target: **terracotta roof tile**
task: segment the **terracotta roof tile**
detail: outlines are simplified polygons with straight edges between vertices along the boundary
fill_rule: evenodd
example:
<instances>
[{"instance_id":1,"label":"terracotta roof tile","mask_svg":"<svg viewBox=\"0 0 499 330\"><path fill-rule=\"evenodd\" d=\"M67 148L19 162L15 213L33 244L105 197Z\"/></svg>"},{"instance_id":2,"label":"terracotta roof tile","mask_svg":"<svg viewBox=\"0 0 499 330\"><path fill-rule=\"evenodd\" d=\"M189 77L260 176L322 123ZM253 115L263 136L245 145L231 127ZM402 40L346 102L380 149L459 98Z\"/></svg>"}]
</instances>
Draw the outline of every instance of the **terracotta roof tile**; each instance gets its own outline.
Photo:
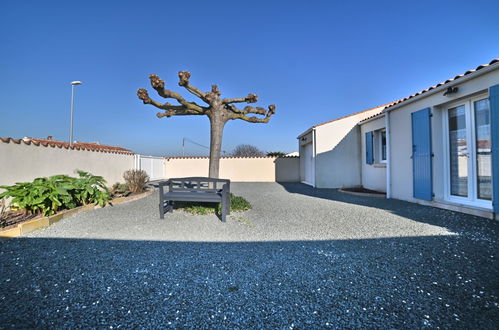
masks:
<instances>
[{"instance_id":1,"label":"terracotta roof tile","mask_svg":"<svg viewBox=\"0 0 499 330\"><path fill-rule=\"evenodd\" d=\"M393 106L401 103L408 100L425 93L430 91L434 89L449 83L475 72L499 62L499 58L497 58L486 64L484 64L479 66L473 70L469 70L462 74L456 76L443 82L437 84L426 89L399 100L393 102L385 107L385 109L387 109Z\"/></svg>"},{"instance_id":2,"label":"terracotta roof tile","mask_svg":"<svg viewBox=\"0 0 499 330\"><path fill-rule=\"evenodd\" d=\"M31 145L56 148L54 147L60 148L78 150L84 150L102 152L122 154L134 154L134 152L130 150L121 147L105 145L97 143L76 142L70 147L68 142L52 140L53 139L43 139L28 137L21 139L16 139L8 137L4 138L0 137L0 140L5 143L11 143L19 144L22 142L27 145Z\"/></svg>"}]
</instances>

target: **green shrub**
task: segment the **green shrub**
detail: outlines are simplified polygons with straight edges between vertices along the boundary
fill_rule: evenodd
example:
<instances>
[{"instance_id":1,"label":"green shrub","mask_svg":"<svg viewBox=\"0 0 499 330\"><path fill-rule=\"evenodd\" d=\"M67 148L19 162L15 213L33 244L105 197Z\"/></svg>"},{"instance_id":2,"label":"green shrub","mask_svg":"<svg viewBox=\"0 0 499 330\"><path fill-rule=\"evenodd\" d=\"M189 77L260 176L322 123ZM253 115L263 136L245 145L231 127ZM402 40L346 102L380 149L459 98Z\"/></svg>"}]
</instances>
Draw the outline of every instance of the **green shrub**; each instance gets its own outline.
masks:
<instances>
[{"instance_id":1,"label":"green shrub","mask_svg":"<svg viewBox=\"0 0 499 330\"><path fill-rule=\"evenodd\" d=\"M123 177L128 187L131 192L142 192L145 188L145 186L149 180L149 176L147 174L144 170L129 170L125 172L124 173Z\"/></svg>"},{"instance_id":2,"label":"green shrub","mask_svg":"<svg viewBox=\"0 0 499 330\"><path fill-rule=\"evenodd\" d=\"M200 202L177 202L174 204L176 208L181 208L187 212L194 214L200 215L204 215L211 214L216 212L221 214L221 204L210 203ZM244 198L230 193L230 197L231 211L235 212L242 211L250 210L253 206Z\"/></svg>"},{"instance_id":3,"label":"green shrub","mask_svg":"<svg viewBox=\"0 0 499 330\"><path fill-rule=\"evenodd\" d=\"M5 191L0 194L0 198L8 197L12 198L11 203L11 208L23 210L25 213L49 215L55 214L58 210L75 208L75 207L92 203L103 206L108 202L110 196L105 184L105 180L100 176L95 176L89 173L82 171L76 171L79 177L76 178L65 175L57 175L46 178L38 178L31 182L17 183L12 186L1 186Z\"/></svg>"}]
</instances>

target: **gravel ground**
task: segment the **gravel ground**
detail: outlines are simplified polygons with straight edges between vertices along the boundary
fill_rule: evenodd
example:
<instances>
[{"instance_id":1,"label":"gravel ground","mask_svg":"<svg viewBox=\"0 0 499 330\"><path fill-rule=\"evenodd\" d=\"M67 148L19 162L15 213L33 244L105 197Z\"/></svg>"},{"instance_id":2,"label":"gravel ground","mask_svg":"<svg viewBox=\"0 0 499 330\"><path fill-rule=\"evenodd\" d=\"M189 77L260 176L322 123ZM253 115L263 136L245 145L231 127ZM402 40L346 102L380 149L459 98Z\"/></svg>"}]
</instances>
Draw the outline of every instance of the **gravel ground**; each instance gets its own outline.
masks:
<instances>
[{"instance_id":1,"label":"gravel ground","mask_svg":"<svg viewBox=\"0 0 499 330\"><path fill-rule=\"evenodd\" d=\"M183 327L208 328L345 328L414 328L429 327L452 328L497 328L499 323L499 303L498 222L485 219L399 201L349 195L326 189L313 189L301 184L251 183L234 183L231 187L234 193L246 197L254 206L253 210L233 215L224 224L215 216L194 216L178 211L166 215L165 220L158 220L157 193L137 201L96 210L65 219L46 229L0 243L0 327L77 328Z\"/></svg>"}]
</instances>

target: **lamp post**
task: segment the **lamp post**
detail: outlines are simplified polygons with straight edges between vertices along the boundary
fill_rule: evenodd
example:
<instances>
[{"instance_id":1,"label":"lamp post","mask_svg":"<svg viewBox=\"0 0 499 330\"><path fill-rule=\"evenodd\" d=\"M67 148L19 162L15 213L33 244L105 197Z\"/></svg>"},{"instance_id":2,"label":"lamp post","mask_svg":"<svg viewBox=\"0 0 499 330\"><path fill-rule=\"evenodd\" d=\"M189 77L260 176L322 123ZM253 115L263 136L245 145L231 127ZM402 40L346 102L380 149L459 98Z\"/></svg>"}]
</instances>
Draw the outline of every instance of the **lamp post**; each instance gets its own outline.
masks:
<instances>
[{"instance_id":1,"label":"lamp post","mask_svg":"<svg viewBox=\"0 0 499 330\"><path fill-rule=\"evenodd\" d=\"M71 83L72 87L71 100L70 121L70 126L69 143L71 147L73 144L73 127L74 107L74 88L76 85L80 85L83 83L80 81L72 81Z\"/></svg>"}]
</instances>

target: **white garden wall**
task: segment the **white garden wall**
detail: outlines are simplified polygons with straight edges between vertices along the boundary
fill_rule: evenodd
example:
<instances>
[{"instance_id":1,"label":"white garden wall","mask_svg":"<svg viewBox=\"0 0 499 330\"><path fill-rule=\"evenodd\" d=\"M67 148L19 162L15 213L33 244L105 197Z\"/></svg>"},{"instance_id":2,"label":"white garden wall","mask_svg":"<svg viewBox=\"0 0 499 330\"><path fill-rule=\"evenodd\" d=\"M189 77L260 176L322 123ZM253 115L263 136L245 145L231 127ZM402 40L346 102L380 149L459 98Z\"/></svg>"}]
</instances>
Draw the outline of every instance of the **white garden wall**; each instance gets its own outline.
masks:
<instances>
[{"instance_id":1,"label":"white garden wall","mask_svg":"<svg viewBox=\"0 0 499 330\"><path fill-rule=\"evenodd\" d=\"M33 144L28 145L21 142L17 144L13 142L8 143L0 142L0 185L11 185L17 182L27 182L39 177L45 177L60 174L74 175L76 169L87 171L95 175L103 176L110 186L116 182L124 182L122 175L125 171L134 168L134 154L122 154L96 151L80 150L75 150L41 145L37 146Z\"/></svg>"},{"instance_id":2,"label":"white garden wall","mask_svg":"<svg viewBox=\"0 0 499 330\"><path fill-rule=\"evenodd\" d=\"M219 177L237 182L299 182L299 157L286 157L282 158L270 157L223 157L220 161L220 172ZM208 176L208 171L209 157L180 157L178 158L166 158L166 173L168 177Z\"/></svg>"}]
</instances>

